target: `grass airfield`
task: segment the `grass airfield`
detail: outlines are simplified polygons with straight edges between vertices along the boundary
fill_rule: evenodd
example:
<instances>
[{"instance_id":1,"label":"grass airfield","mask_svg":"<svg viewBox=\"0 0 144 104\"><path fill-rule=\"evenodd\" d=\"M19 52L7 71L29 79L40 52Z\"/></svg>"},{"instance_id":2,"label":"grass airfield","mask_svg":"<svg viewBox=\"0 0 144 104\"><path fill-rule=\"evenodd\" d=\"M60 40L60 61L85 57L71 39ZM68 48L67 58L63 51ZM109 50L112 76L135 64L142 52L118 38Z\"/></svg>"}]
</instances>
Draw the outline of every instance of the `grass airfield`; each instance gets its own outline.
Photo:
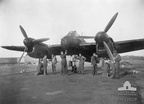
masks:
<instances>
[{"instance_id":1,"label":"grass airfield","mask_svg":"<svg viewBox=\"0 0 144 104\"><path fill-rule=\"evenodd\" d=\"M52 74L51 65L48 66L48 75L44 76L45 75L41 75L37 76L36 67L36 65L26 65L22 64L8 65L0 65L0 104L140 104L144 103L144 61L140 60L123 60L124 67L122 68L125 70L130 70L128 71L136 70L140 73L136 74L128 74L124 76L119 79L113 79L106 77L102 77L101 72L103 71L99 68L98 75L94 76L91 75L91 68L90 64L86 63L85 66L85 71L83 75L77 74L73 74L69 70L68 75L62 76L60 73L60 63L58 63L57 67L57 71L56 75ZM137 88L140 95L140 101L132 103L126 102L118 102L118 88L123 86L124 81L129 81L132 85L133 86ZM23 70L26 70L22 73L19 73Z\"/></svg>"}]
</instances>

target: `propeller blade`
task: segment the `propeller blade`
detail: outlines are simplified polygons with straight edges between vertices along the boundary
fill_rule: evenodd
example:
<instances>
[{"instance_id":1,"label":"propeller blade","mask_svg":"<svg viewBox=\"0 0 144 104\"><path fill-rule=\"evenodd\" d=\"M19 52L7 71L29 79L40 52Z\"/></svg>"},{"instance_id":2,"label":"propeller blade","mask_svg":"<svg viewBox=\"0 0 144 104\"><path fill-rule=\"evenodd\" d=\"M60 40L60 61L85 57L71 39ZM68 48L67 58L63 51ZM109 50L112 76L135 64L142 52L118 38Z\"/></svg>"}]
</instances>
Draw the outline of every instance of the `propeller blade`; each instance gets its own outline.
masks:
<instances>
[{"instance_id":1,"label":"propeller blade","mask_svg":"<svg viewBox=\"0 0 144 104\"><path fill-rule=\"evenodd\" d=\"M110 59L114 64L115 62L114 58L108 46L104 41L103 43L105 48Z\"/></svg>"},{"instance_id":2,"label":"propeller blade","mask_svg":"<svg viewBox=\"0 0 144 104\"><path fill-rule=\"evenodd\" d=\"M24 51L19 60L18 62L19 64L27 48L25 47Z\"/></svg>"},{"instance_id":3,"label":"propeller blade","mask_svg":"<svg viewBox=\"0 0 144 104\"><path fill-rule=\"evenodd\" d=\"M21 25L19 26L22 33L25 38L29 38L28 37L23 27Z\"/></svg>"},{"instance_id":4,"label":"propeller blade","mask_svg":"<svg viewBox=\"0 0 144 104\"><path fill-rule=\"evenodd\" d=\"M94 39L96 37L92 36L79 36L74 38L78 39Z\"/></svg>"},{"instance_id":5,"label":"propeller blade","mask_svg":"<svg viewBox=\"0 0 144 104\"><path fill-rule=\"evenodd\" d=\"M107 25L104 31L106 33L110 28L113 24L117 17L118 13L118 11L111 19Z\"/></svg>"},{"instance_id":6,"label":"propeller blade","mask_svg":"<svg viewBox=\"0 0 144 104\"><path fill-rule=\"evenodd\" d=\"M49 40L49 38L43 38L34 40L32 41L35 43L43 42Z\"/></svg>"}]
</instances>

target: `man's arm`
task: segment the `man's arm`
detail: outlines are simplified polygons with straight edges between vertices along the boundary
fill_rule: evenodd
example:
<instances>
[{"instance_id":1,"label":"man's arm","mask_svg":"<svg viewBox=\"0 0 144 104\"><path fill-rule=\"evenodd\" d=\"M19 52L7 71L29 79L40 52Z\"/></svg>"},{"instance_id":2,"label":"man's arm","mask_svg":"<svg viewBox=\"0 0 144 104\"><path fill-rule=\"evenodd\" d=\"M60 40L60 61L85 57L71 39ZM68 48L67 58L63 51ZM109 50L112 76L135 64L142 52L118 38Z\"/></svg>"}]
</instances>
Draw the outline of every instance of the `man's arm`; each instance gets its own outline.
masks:
<instances>
[{"instance_id":1,"label":"man's arm","mask_svg":"<svg viewBox=\"0 0 144 104\"><path fill-rule=\"evenodd\" d=\"M86 59L83 55L84 62Z\"/></svg>"},{"instance_id":2,"label":"man's arm","mask_svg":"<svg viewBox=\"0 0 144 104\"><path fill-rule=\"evenodd\" d=\"M91 64L92 66L92 61L93 61L91 56Z\"/></svg>"}]
</instances>

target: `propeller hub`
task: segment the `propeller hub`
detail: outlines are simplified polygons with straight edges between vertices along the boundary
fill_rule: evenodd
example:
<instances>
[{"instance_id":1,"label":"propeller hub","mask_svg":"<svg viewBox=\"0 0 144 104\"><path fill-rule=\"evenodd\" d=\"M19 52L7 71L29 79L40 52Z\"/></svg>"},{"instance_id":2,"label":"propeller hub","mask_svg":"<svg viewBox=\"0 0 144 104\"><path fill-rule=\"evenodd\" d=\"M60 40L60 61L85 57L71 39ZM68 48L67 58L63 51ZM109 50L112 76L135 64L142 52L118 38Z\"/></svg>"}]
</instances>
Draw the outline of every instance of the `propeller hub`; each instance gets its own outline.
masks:
<instances>
[{"instance_id":1,"label":"propeller hub","mask_svg":"<svg viewBox=\"0 0 144 104\"><path fill-rule=\"evenodd\" d=\"M105 33L105 32L101 31L97 33L94 40L95 40L97 44L103 44L103 42L107 42L106 43L108 42L110 37Z\"/></svg>"},{"instance_id":2,"label":"propeller hub","mask_svg":"<svg viewBox=\"0 0 144 104\"><path fill-rule=\"evenodd\" d=\"M27 38L23 40L24 45L28 48L33 46L33 42L31 41L35 40L31 38Z\"/></svg>"}]
</instances>

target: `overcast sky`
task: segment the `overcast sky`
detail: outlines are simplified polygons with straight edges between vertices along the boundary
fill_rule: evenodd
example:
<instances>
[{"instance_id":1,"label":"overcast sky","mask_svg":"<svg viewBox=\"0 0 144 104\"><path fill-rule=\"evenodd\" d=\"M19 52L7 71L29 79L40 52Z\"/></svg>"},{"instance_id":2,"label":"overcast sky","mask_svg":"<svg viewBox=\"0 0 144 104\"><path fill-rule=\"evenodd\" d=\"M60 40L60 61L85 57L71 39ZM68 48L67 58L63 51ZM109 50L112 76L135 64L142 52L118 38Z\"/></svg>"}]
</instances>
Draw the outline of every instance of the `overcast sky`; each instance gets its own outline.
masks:
<instances>
[{"instance_id":1,"label":"overcast sky","mask_svg":"<svg viewBox=\"0 0 144 104\"><path fill-rule=\"evenodd\" d=\"M23 40L24 38L19 28L19 25L22 25L26 31L29 37L36 38L36 39L41 38L50 38L50 40L44 43L49 44L56 44L60 43L60 39L64 36L70 31L76 30L80 34L93 36L98 32L103 30L113 15L117 12L119 13L117 18L115 22L111 28L108 32L108 35L112 37L114 41L118 41L144 38L144 0L0 0L0 46L7 45L19 45L17 46L23 45ZM11 51L0 48L0 57L15 57L15 56L19 57L23 53L19 52ZM132 52L123 54L129 54L135 55L144 56L144 50L140 51ZM92 39L87 41L93 41Z\"/></svg>"}]
</instances>

